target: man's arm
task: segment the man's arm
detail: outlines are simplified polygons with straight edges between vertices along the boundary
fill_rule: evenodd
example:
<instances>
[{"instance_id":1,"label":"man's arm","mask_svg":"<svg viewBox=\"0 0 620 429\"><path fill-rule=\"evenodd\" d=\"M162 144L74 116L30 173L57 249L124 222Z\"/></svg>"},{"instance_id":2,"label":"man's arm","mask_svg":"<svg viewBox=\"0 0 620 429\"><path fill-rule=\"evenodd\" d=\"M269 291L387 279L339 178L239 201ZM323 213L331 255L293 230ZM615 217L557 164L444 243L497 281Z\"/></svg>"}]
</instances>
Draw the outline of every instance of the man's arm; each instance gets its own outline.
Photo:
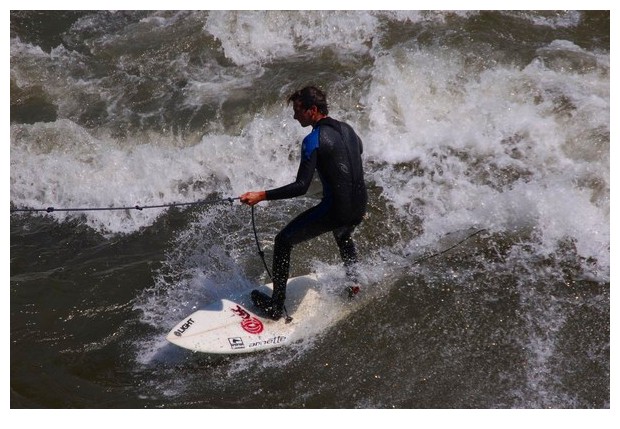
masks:
<instances>
[{"instance_id":1,"label":"man's arm","mask_svg":"<svg viewBox=\"0 0 620 429\"><path fill-rule=\"evenodd\" d=\"M277 200L297 197L306 193L312 181L314 171L316 167L317 153L316 150L312 152L309 158L305 159L302 157L295 182L289 184L278 188L266 191L266 200Z\"/></svg>"},{"instance_id":2,"label":"man's arm","mask_svg":"<svg viewBox=\"0 0 620 429\"><path fill-rule=\"evenodd\" d=\"M295 182L289 184L281 187L265 191L247 192L240 196L241 202L252 206L264 200L276 200L296 197L305 194L310 186L316 165L317 157L317 152L315 149L308 158L302 156Z\"/></svg>"}]
</instances>

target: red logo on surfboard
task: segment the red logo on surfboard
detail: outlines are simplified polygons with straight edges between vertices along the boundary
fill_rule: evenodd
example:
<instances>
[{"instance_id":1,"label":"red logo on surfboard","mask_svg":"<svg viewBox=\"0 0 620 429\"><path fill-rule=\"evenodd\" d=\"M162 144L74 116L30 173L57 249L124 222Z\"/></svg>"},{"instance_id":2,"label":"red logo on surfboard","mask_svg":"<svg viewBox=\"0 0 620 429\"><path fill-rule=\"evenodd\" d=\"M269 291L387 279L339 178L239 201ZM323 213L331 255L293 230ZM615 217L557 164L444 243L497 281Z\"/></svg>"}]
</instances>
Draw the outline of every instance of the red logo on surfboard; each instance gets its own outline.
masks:
<instances>
[{"instance_id":1,"label":"red logo on surfboard","mask_svg":"<svg viewBox=\"0 0 620 429\"><path fill-rule=\"evenodd\" d=\"M251 334L258 334L262 332L264 327L261 321L255 317L253 317L245 310L241 306L237 305L237 307L231 310L242 318L241 327L247 332Z\"/></svg>"}]
</instances>

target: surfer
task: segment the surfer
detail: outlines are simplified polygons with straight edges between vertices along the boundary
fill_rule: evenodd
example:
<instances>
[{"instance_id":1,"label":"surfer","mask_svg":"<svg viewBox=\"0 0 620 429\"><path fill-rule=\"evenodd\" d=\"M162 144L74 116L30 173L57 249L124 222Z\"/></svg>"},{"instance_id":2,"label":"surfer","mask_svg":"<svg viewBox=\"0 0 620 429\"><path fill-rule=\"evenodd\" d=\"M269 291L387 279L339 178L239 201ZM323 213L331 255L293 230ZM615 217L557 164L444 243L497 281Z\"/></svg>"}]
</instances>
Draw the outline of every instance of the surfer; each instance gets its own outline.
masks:
<instances>
[{"instance_id":1,"label":"surfer","mask_svg":"<svg viewBox=\"0 0 620 429\"><path fill-rule=\"evenodd\" d=\"M323 187L323 197L320 203L297 216L275 236L273 262L273 292L271 297L257 290L252 290L252 302L271 318L277 320L282 317L289 271L291 250L295 245L331 231L336 241L349 278L353 284L349 290L352 294L359 290L354 267L358 259L355 243L352 238L352 233L361 222L366 212L367 196L361 155L363 150L362 142L351 126L328 116L328 106L324 92L312 85L294 92L287 100L293 103L294 117L302 127L312 126L312 130L303 140L301 147L301 158L295 182L275 189L243 193L240 197L241 202L252 206L264 200L275 200L291 198L303 195L308 191L315 169L317 170Z\"/></svg>"}]
</instances>

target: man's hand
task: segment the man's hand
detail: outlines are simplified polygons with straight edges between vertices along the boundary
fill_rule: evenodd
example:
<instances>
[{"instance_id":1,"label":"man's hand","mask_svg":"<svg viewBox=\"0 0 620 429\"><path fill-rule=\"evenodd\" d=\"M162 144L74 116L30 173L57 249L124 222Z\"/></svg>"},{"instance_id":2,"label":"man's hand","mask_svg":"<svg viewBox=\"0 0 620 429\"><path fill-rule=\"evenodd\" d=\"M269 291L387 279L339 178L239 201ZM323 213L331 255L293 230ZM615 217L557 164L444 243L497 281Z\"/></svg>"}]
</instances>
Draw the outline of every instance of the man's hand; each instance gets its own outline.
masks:
<instances>
[{"instance_id":1,"label":"man's hand","mask_svg":"<svg viewBox=\"0 0 620 429\"><path fill-rule=\"evenodd\" d=\"M243 194L239 197L241 202L246 204L252 206L266 199L266 192L264 191L260 191L256 192L247 192Z\"/></svg>"}]
</instances>

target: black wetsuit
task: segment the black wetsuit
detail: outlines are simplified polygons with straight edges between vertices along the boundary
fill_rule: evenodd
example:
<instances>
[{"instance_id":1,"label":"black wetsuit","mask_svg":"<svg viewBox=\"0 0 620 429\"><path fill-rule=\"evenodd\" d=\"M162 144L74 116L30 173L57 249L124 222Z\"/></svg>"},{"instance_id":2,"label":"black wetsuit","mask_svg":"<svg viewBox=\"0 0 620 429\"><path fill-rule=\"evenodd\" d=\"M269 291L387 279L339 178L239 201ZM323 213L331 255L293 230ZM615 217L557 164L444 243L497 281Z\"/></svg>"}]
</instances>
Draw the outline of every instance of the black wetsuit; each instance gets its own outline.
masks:
<instances>
[{"instance_id":1,"label":"black wetsuit","mask_svg":"<svg viewBox=\"0 0 620 429\"><path fill-rule=\"evenodd\" d=\"M361 222L366 211L367 193L364 181L361 155L363 151L361 140L348 124L326 117L316 123L311 133L305 137L302 144L301 159L295 182L282 187L266 191L266 200L275 200L296 197L306 193L311 182L315 170L317 170L323 187L323 197L320 203L296 217L276 236L274 247L273 272L274 289L273 301L284 303L286 283L288 279L290 255L293 246L332 230L349 276L354 277L353 265L357 262L357 253L351 235L357 225Z\"/></svg>"}]
</instances>

